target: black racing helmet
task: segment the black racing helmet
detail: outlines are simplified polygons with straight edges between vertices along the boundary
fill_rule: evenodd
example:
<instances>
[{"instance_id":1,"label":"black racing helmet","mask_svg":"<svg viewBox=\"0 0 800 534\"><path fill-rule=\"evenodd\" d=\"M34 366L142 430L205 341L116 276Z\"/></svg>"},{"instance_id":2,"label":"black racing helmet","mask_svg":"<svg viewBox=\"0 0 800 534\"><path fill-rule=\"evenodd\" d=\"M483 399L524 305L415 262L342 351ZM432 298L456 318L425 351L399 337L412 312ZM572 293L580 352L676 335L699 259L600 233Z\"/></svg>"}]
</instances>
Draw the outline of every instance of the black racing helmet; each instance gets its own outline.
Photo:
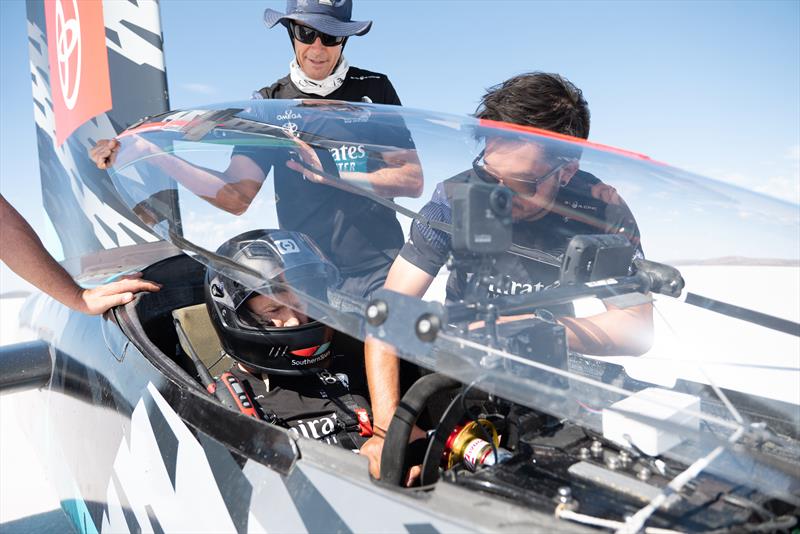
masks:
<instances>
[{"instance_id":1,"label":"black racing helmet","mask_svg":"<svg viewBox=\"0 0 800 534\"><path fill-rule=\"evenodd\" d=\"M243 284L211 266L206 271L205 294L208 311L226 353L247 367L274 374L298 375L328 367L331 357L332 329L313 319L299 326L277 327L252 312L246 304L248 300L260 293L286 304L288 292L309 297L301 300L327 302L327 289L338 285L339 275L337 268L327 260L311 239L301 233L282 230L253 230L234 237L218 248L217 254L259 273L263 280L258 287Z\"/></svg>"}]
</instances>

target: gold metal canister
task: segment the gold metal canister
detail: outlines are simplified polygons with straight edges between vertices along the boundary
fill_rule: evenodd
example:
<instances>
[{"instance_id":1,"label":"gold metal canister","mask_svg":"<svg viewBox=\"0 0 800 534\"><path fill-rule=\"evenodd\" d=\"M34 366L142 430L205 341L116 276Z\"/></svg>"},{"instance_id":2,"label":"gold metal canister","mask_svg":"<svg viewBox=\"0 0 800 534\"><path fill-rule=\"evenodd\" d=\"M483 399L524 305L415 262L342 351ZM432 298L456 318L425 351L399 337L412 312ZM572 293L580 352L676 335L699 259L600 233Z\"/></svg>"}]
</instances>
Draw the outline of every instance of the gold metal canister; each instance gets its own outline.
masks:
<instances>
[{"instance_id":1,"label":"gold metal canister","mask_svg":"<svg viewBox=\"0 0 800 534\"><path fill-rule=\"evenodd\" d=\"M451 443L449 453L447 456L447 469L450 469L463 460L465 452L471 443L476 440L485 441L485 435L490 435L496 447L499 446L499 436L493 424L489 421L485 419L479 419L477 422L473 421L466 423L463 427L457 428L447 441ZM484 434L478 426L478 422L486 430Z\"/></svg>"}]
</instances>

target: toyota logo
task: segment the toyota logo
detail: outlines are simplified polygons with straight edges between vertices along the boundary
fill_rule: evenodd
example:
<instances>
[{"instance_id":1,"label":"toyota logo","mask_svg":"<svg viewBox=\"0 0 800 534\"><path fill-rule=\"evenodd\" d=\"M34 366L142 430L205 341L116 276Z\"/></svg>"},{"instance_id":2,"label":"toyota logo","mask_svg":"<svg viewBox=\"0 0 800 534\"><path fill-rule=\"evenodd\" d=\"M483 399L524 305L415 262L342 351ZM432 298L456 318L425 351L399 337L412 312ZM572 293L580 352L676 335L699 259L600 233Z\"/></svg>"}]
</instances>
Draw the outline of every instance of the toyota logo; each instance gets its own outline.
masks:
<instances>
[{"instance_id":1,"label":"toyota logo","mask_svg":"<svg viewBox=\"0 0 800 534\"><path fill-rule=\"evenodd\" d=\"M79 92L81 71L81 45L80 22L77 0L71 0L72 8L72 18L65 18L62 0L56 0L55 5L56 22L55 27L56 50L58 66L58 73L61 91L67 109L72 110L77 100Z\"/></svg>"},{"instance_id":2,"label":"toyota logo","mask_svg":"<svg viewBox=\"0 0 800 534\"><path fill-rule=\"evenodd\" d=\"M296 123L292 122L287 122L283 124L283 129L291 135L296 136L297 134L298 129L298 125Z\"/></svg>"}]
</instances>

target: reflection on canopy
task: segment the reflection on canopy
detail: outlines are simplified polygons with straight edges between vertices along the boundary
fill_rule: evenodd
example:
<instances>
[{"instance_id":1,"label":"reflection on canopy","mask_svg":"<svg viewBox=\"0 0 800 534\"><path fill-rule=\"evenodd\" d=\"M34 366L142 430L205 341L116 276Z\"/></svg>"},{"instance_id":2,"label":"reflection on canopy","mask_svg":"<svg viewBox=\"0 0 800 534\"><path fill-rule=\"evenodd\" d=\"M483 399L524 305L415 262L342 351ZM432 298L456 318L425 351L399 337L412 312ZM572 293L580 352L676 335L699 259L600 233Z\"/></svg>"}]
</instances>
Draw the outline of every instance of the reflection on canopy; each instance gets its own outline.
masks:
<instances>
[{"instance_id":1,"label":"reflection on canopy","mask_svg":"<svg viewBox=\"0 0 800 534\"><path fill-rule=\"evenodd\" d=\"M574 421L593 431L602 432L602 410L652 385L697 397L699 402L667 422L642 412L624 415L683 438L667 455L690 464L724 445L708 469L796 503L798 478L785 461L799 454L787 438L800 436L800 330L798 207L686 172L629 153L534 130L388 106L320 101L271 101L264 100L169 113L146 120L123 134L112 177L120 196L156 234L249 287L263 287L261 276L214 252L226 239L251 229L280 227L306 233L341 271L345 284L329 288L329 299L314 299L307 287L292 288L320 320L361 339L370 334L394 346L401 357L518 403ZM533 146L547 154L554 167L580 161L568 201L559 195L536 223L541 231L520 241L525 212L518 203L531 198L531 188L519 190L511 180L512 252L558 274L568 241L561 228L584 228L580 233L625 235L634 257L677 268L686 284L679 296L642 282L643 266L576 283L571 289L512 278L501 260L484 262L479 252L466 259L487 266L495 306L518 319L532 311L584 316L604 307L597 298L612 299L620 308L654 302L654 342L642 358L614 354L601 358L571 353L562 359L530 347L542 341L531 318L480 328L477 321L486 319L486 300L465 286L456 291L439 276L424 300L379 292L371 295L349 279L396 255L411 230L452 245L454 225L443 223L436 210L451 210L453 224L474 222L453 199L450 177L465 176L477 161L488 171L514 163L514 159L482 161L486 145L500 140L511 146ZM365 312L369 298L381 298L389 309L382 321L367 322ZM432 335L420 335L419 319L428 313L441 323ZM559 243L545 242L548 235L558 233ZM391 175L393 187L380 180Z\"/></svg>"}]
</instances>

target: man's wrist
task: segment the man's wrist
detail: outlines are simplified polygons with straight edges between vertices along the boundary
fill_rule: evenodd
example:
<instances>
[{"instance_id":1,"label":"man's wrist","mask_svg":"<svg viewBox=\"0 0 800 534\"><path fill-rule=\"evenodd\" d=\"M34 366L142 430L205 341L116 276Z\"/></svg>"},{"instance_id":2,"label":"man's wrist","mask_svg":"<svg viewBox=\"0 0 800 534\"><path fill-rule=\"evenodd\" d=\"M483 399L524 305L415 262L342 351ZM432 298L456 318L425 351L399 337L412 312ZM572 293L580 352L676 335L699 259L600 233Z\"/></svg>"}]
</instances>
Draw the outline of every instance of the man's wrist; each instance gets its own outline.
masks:
<instances>
[{"instance_id":1,"label":"man's wrist","mask_svg":"<svg viewBox=\"0 0 800 534\"><path fill-rule=\"evenodd\" d=\"M87 313L89 309L88 304L85 299L85 294L86 290L78 285L76 283L74 289L71 293L71 297L69 301L64 303L70 308L81 313Z\"/></svg>"},{"instance_id":2,"label":"man's wrist","mask_svg":"<svg viewBox=\"0 0 800 534\"><path fill-rule=\"evenodd\" d=\"M346 173L340 173L340 179L349 184L369 192L375 193L375 190L368 173L360 173L348 172Z\"/></svg>"}]
</instances>

